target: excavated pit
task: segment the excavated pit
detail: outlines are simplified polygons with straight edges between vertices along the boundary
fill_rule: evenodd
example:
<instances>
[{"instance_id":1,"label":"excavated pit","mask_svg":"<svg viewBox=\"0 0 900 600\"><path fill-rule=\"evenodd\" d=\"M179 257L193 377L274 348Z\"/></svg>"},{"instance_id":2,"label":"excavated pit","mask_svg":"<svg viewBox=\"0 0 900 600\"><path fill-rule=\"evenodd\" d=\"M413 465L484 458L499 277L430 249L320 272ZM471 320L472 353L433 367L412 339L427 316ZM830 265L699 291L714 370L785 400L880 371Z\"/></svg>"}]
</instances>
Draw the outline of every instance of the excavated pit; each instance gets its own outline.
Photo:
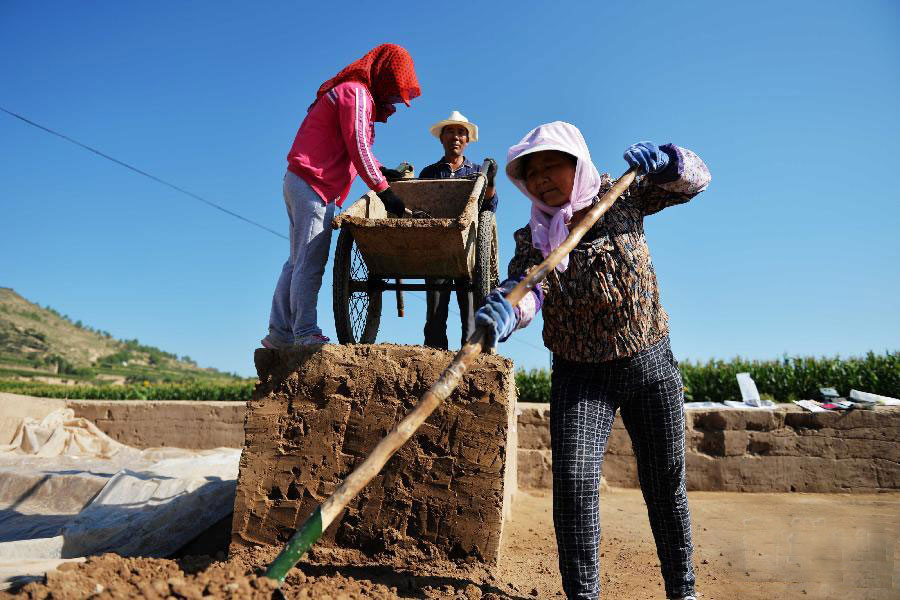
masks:
<instances>
[{"instance_id":1,"label":"excavated pit","mask_svg":"<svg viewBox=\"0 0 900 600\"><path fill-rule=\"evenodd\" d=\"M415 346L377 345L327 345L312 349L256 350L255 360L260 382L248 407L232 529L231 552L254 545L283 545L310 513L334 491L338 485L412 407L452 361L452 353ZM457 388L328 529L317 546L358 553L360 559L385 564L414 564L423 560L449 559L474 566L495 565L503 526L516 484L515 386L512 362L496 355L481 355L461 380Z\"/></svg>"}]
</instances>

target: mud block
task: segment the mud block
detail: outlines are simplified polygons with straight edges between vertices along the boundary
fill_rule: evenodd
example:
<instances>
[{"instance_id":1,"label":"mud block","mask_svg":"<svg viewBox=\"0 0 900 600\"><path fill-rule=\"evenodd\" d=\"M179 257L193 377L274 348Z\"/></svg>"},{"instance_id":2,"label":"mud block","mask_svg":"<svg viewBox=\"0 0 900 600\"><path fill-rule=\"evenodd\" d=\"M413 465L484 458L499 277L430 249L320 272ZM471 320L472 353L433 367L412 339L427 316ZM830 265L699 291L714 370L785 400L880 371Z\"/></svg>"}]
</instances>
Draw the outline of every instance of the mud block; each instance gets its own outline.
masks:
<instances>
[{"instance_id":1,"label":"mud block","mask_svg":"<svg viewBox=\"0 0 900 600\"><path fill-rule=\"evenodd\" d=\"M260 381L248 406L232 531L232 548L259 544L282 545L294 531L410 410L452 361L452 353L415 346L377 345L326 345L315 349L256 350L255 359ZM499 356L482 354L462 379L455 392L428 419L326 531L317 546L359 551L374 561L395 562L400 558L414 565L416 560L438 558L463 559L471 563L496 563L504 519L509 513L517 475L514 371L512 362Z\"/></svg>"}]
</instances>

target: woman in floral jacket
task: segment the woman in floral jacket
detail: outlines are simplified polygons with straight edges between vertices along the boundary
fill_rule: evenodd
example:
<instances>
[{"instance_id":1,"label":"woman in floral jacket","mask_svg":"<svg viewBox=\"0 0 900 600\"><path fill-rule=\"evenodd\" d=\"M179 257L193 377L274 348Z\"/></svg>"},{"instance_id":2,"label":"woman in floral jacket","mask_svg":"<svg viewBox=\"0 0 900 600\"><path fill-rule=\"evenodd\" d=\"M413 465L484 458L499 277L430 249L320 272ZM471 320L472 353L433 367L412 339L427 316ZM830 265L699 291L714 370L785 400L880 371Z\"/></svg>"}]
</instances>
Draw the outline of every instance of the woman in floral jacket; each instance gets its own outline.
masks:
<instances>
[{"instance_id":1,"label":"woman in floral jacket","mask_svg":"<svg viewBox=\"0 0 900 600\"><path fill-rule=\"evenodd\" d=\"M668 317L660 303L657 282L643 228L643 218L672 205L684 203L706 188L711 178L705 165L692 151L670 144L659 147L648 141L629 146L624 156L629 165L639 167L639 177L551 274L513 309L503 296L567 237L570 228L614 182L596 170L580 131L570 123L556 122L538 126L508 151L507 175L532 202L530 225L515 231L516 251L509 267L509 278L491 294L476 315L476 323L487 327L490 345L508 338L515 330L526 326L542 308L544 344L554 353L551 380L551 440L553 471L553 512L564 591L569 599L594 599L598 598L599 489L602 461L616 411L620 410L632 443L668 598L694 598L690 520L685 484L683 385L669 343Z\"/></svg>"}]
</instances>

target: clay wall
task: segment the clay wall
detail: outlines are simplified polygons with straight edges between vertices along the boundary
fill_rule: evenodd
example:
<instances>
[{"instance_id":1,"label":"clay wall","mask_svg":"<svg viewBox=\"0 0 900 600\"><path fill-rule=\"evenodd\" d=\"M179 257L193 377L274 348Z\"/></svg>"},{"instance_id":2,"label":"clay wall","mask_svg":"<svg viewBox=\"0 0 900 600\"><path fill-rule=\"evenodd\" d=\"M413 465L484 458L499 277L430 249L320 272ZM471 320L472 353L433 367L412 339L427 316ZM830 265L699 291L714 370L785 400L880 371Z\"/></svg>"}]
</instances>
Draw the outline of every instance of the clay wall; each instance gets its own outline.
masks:
<instances>
[{"instance_id":1,"label":"clay wall","mask_svg":"<svg viewBox=\"0 0 900 600\"><path fill-rule=\"evenodd\" d=\"M316 350L256 351L255 359L261 382L249 403L233 524L232 548L258 544L283 544L308 515L335 490L338 485L412 407L452 360L451 353L413 346L373 345L348 346L328 345ZM504 519L516 484L516 437L513 362L495 355L482 355L464 376L449 400L443 403L324 534L324 546L356 549L377 561L401 554L412 559L448 557L490 563L496 561Z\"/></svg>"},{"instance_id":2,"label":"clay wall","mask_svg":"<svg viewBox=\"0 0 900 600\"><path fill-rule=\"evenodd\" d=\"M688 490L767 492L861 492L894 491L900 488L900 409L880 407L873 411L852 411L848 413L810 413L793 406L786 406L774 411L728 409L724 410L690 410L686 412L686 453ZM521 403L519 409L519 483L521 488L548 488L552 487L549 430L549 405ZM617 415L604 461L603 473L610 486L638 487L636 465L627 432Z\"/></svg>"},{"instance_id":3,"label":"clay wall","mask_svg":"<svg viewBox=\"0 0 900 600\"><path fill-rule=\"evenodd\" d=\"M246 402L143 401L48 399L0 392L0 444L9 443L23 416L40 420L53 411L62 408L71 408L75 417L84 417L94 422L99 429L119 442L138 448L158 447L162 446L192 449L210 449L220 447L239 448L243 446Z\"/></svg>"},{"instance_id":4,"label":"clay wall","mask_svg":"<svg viewBox=\"0 0 900 600\"><path fill-rule=\"evenodd\" d=\"M67 400L66 405L74 410L76 417L84 417L94 422L103 432L120 442L140 448L164 446L194 449L209 449L219 447L242 447L244 436L244 420L247 404L240 402L130 401Z\"/></svg>"},{"instance_id":5,"label":"clay wall","mask_svg":"<svg viewBox=\"0 0 900 600\"><path fill-rule=\"evenodd\" d=\"M789 406L774 412L728 410L714 411L687 411L687 433L688 487L695 490L844 492L900 489L897 450L900 439L900 409L880 408L873 412L813 414ZM56 408L70 406L76 414L94 420L101 429L119 441L137 447L166 446L190 448L243 447L245 402L126 401L96 401L44 399L0 393L0 431L9 441L21 416L40 418ZM518 404L518 485L523 488L549 489L551 484L548 404ZM604 474L610 484L622 487L637 487L636 469L627 433L617 417L604 464Z\"/></svg>"}]
</instances>

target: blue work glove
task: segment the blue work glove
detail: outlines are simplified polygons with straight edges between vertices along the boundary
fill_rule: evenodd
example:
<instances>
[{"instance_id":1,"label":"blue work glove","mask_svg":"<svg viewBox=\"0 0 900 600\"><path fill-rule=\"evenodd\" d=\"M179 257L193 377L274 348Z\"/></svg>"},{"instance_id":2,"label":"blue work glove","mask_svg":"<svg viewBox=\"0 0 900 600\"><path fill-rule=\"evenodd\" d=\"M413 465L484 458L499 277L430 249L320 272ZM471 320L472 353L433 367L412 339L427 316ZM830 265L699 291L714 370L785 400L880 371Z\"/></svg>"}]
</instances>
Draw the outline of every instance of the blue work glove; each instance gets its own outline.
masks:
<instances>
[{"instance_id":1,"label":"blue work glove","mask_svg":"<svg viewBox=\"0 0 900 600\"><path fill-rule=\"evenodd\" d=\"M669 162L669 156L655 144L649 141L643 141L632 145L627 148L624 154L624 158L630 167L637 167L642 174L647 174L658 173L665 169Z\"/></svg>"},{"instance_id":2,"label":"blue work glove","mask_svg":"<svg viewBox=\"0 0 900 600\"><path fill-rule=\"evenodd\" d=\"M475 326L484 326L487 334L486 343L488 347L495 347L499 341L505 341L516 329L518 322L514 309L506 299L500 290L496 289L486 297L484 305L475 312Z\"/></svg>"}]
</instances>

